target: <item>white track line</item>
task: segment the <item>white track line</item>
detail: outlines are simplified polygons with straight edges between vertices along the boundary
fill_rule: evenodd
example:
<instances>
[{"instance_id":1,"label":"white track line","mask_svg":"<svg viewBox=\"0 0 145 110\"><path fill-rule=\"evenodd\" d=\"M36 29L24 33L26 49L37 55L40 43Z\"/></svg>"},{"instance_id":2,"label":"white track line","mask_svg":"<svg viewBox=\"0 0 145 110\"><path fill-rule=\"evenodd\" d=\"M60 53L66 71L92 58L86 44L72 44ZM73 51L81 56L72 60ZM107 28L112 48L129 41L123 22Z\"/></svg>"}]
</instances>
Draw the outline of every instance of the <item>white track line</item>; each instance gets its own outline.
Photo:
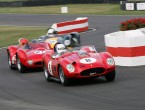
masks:
<instances>
[{"instance_id":1,"label":"white track line","mask_svg":"<svg viewBox=\"0 0 145 110\"><path fill-rule=\"evenodd\" d=\"M20 27L37 27L35 28L44 27L50 27L50 25L46 26L30 26L24 25L26 26L22 25L0 25L1 26L5 27L10 26L11 27L15 26Z\"/></svg>"},{"instance_id":2,"label":"white track line","mask_svg":"<svg viewBox=\"0 0 145 110\"><path fill-rule=\"evenodd\" d=\"M0 50L3 49L8 48L6 47L1 47Z\"/></svg>"}]
</instances>

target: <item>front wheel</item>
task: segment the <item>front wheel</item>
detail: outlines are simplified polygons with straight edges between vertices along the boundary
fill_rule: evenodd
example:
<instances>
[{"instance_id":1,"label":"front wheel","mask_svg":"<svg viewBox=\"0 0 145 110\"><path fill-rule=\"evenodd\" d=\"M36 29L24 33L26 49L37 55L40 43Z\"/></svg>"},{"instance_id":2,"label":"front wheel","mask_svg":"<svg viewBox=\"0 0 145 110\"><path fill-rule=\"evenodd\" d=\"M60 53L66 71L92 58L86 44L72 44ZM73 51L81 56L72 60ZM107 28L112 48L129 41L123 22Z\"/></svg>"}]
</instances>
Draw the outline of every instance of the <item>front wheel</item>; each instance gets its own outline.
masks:
<instances>
[{"instance_id":1,"label":"front wheel","mask_svg":"<svg viewBox=\"0 0 145 110\"><path fill-rule=\"evenodd\" d=\"M51 80L52 82L51 77L47 69L45 63L43 66L44 74L46 81L50 82Z\"/></svg>"},{"instance_id":2,"label":"front wheel","mask_svg":"<svg viewBox=\"0 0 145 110\"><path fill-rule=\"evenodd\" d=\"M18 56L17 58L17 67L19 71L19 72L24 73L26 72L26 66L23 65L20 60Z\"/></svg>"},{"instance_id":3,"label":"front wheel","mask_svg":"<svg viewBox=\"0 0 145 110\"><path fill-rule=\"evenodd\" d=\"M10 53L8 51L8 63L11 70L12 70L16 69L14 64L12 64L12 62L10 58Z\"/></svg>"},{"instance_id":4,"label":"front wheel","mask_svg":"<svg viewBox=\"0 0 145 110\"><path fill-rule=\"evenodd\" d=\"M116 73L115 70L111 72L106 74L105 76L106 80L110 82L113 81L114 81Z\"/></svg>"},{"instance_id":5,"label":"front wheel","mask_svg":"<svg viewBox=\"0 0 145 110\"><path fill-rule=\"evenodd\" d=\"M62 84L62 85L66 86L70 85L70 79L68 79L65 75L63 70L62 67L59 67L59 77Z\"/></svg>"}]
</instances>

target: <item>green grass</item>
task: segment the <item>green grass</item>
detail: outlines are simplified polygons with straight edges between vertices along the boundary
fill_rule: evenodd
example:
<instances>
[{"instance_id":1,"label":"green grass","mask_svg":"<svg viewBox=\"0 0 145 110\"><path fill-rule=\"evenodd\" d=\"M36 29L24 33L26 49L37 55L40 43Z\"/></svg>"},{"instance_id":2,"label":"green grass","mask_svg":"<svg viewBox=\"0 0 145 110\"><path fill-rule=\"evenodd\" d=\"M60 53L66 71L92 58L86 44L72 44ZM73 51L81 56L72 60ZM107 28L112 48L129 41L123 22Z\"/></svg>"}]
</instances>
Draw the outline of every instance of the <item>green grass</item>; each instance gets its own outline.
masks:
<instances>
[{"instance_id":1,"label":"green grass","mask_svg":"<svg viewBox=\"0 0 145 110\"><path fill-rule=\"evenodd\" d=\"M72 5L68 4L69 5L64 5L68 7L69 14L85 14L102 15L145 15L145 11L124 11L120 10L120 5L116 4L71 4ZM40 35L44 35L46 33L47 27L27 27L9 26L0 26L0 47L9 46L7 45L17 44L17 42L20 37L24 37L29 39L30 40L34 38L38 38ZM55 5L51 6L47 6L29 7L6 7L4 8L0 7L0 13L9 13L26 14L60 14L60 10L63 5Z\"/></svg>"},{"instance_id":2,"label":"green grass","mask_svg":"<svg viewBox=\"0 0 145 110\"><path fill-rule=\"evenodd\" d=\"M67 6L68 8L68 14L87 14L104 15L145 15L145 11L124 11L120 9L120 5L118 4L70 4L66 5L59 5L45 6L29 7L6 7L2 8L1 6L0 11L0 13L9 13L26 14L60 14L61 12L61 7L63 6Z\"/></svg>"},{"instance_id":3,"label":"green grass","mask_svg":"<svg viewBox=\"0 0 145 110\"><path fill-rule=\"evenodd\" d=\"M24 38L23 37L28 39L31 40L34 38L38 38L40 36L45 34L47 29L47 27L30 27L14 26L0 26L0 31L1 29L0 34L0 47L3 47L8 46L13 44L17 44L18 43L18 39L20 38Z\"/></svg>"}]
</instances>

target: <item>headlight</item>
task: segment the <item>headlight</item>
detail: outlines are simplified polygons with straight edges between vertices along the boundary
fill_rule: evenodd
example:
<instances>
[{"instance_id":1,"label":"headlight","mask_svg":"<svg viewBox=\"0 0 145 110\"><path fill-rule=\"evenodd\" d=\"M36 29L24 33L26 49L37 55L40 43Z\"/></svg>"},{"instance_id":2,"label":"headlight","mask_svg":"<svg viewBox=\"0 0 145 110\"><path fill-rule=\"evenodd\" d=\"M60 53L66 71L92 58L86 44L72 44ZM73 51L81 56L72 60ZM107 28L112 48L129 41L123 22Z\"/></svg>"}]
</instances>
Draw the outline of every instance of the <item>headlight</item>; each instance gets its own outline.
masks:
<instances>
[{"instance_id":1,"label":"headlight","mask_svg":"<svg viewBox=\"0 0 145 110\"><path fill-rule=\"evenodd\" d=\"M74 66L72 64L68 64L66 67L69 72L74 72L75 70Z\"/></svg>"},{"instance_id":2,"label":"headlight","mask_svg":"<svg viewBox=\"0 0 145 110\"><path fill-rule=\"evenodd\" d=\"M28 60L28 64L31 65L33 64L33 61L32 60Z\"/></svg>"},{"instance_id":3,"label":"headlight","mask_svg":"<svg viewBox=\"0 0 145 110\"><path fill-rule=\"evenodd\" d=\"M64 43L65 46L69 46L71 42L69 41L71 40L65 40Z\"/></svg>"},{"instance_id":4,"label":"headlight","mask_svg":"<svg viewBox=\"0 0 145 110\"><path fill-rule=\"evenodd\" d=\"M114 62L113 58L107 58L107 64L110 65L114 65L115 62Z\"/></svg>"}]
</instances>

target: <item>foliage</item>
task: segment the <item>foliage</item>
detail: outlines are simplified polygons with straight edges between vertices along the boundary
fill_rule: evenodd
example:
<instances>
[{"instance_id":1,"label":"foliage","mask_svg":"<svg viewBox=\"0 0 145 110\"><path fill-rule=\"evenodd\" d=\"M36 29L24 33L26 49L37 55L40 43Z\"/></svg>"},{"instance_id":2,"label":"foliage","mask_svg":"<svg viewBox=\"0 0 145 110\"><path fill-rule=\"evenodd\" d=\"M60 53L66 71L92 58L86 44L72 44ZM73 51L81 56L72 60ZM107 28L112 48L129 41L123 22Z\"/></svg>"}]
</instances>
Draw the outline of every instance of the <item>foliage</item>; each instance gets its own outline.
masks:
<instances>
[{"instance_id":1,"label":"foliage","mask_svg":"<svg viewBox=\"0 0 145 110\"><path fill-rule=\"evenodd\" d=\"M145 26L145 18L135 18L133 19L128 20L124 22L121 22L120 25L120 30L123 31L130 30L134 30L140 28L144 28Z\"/></svg>"}]
</instances>

